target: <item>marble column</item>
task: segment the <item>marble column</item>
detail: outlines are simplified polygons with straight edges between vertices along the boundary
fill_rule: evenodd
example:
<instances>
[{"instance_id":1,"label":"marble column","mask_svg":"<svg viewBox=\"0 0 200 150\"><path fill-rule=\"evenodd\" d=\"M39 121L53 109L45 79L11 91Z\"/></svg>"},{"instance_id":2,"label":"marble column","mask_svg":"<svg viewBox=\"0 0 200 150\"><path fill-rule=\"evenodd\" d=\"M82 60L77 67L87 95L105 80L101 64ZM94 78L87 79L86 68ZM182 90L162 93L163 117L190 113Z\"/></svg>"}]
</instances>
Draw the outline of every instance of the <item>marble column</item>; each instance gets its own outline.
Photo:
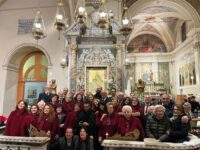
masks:
<instances>
[{"instance_id":1,"label":"marble column","mask_svg":"<svg viewBox=\"0 0 200 150\"><path fill-rule=\"evenodd\" d=\"M76 91L76 86L77 70L77 44L73 43L69 45L69 48L71 53L70 68L69 73L70 71L70 90L75 91Z\"/></svg>"},{"instance_id":2,"label":"marble column","mask_svg":"<svg viewBox=\"0 0 200 150\"><path fill-rule=\"evenodd\" d=\"M122 57L123 57L124 44L120 43L118 44L116 44L116 48L117 52L116 57L116 77L117 81L116 79L117 83L116 82L117 86L117 90L120 91L124 89L124 81L123 74L124 72L123 67L124 69L123 64L123 63L122 59L123 61Z\"/></svg>"},{"instance_id":3,"label":"marble column","mask_svg":"<svg viewBox=\"0 0 200 150\"><path fill-rule=\"evenodd\" d=\"M198 84L200 81L199 82L200 76L200 64L199 66L200 62L200 32L196 32L198 33L195 33L193 43L193 47L195 54L196 52L197 58L197 65L196 65L198 70L196 71L197 73L196 80Z\"/></svg>"}]
</instances>

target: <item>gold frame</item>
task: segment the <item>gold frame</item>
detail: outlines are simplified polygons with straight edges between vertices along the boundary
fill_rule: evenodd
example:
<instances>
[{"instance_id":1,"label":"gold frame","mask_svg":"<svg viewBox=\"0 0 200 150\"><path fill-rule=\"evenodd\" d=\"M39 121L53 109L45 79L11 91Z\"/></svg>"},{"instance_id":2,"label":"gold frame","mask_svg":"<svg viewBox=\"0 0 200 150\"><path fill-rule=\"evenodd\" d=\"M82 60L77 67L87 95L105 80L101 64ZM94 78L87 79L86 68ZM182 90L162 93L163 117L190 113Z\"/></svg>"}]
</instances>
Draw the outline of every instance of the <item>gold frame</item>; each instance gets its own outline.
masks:
<instances>
[{"instance_id":1,"label":"gold frame","mask_svg":"<svg viewBox=\"0 0 200 150\"><path fill-rule=\"evenodd\" d=\"M103 90L107 90L108 86L108 82L107 82L109 78L109 72L110 70L109 65L84 65L85 69L84 69L85 83L85 88L87 92L89 88L89 85L87 85L87 80L88 82L87 76L87 72L89 68L94 68L94 70L99 68L100 69L105 68L106 73L105 78L106 81L107 79L105 86L104 84Z\"/></svg>"}]
</instances>

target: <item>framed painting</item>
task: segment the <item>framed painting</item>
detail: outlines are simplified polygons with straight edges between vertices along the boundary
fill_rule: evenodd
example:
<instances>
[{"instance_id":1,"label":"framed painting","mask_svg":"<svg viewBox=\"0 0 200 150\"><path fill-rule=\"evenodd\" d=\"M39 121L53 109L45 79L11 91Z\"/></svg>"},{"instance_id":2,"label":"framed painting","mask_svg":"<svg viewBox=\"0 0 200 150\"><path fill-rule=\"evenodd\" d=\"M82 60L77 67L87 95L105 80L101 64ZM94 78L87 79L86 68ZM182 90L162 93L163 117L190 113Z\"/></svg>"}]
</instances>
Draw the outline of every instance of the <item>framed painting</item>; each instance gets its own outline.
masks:
<instances>
[{"instance_id":1,"label":"framed painting","mask_svg":"<svg viewBox=\"0 0 200 150\"><path fill-rule=\"evenodd\" d=\"M105 90L107 89L108 71L108 67L106 66L94 66L96 67L90 66L86 66L86 80L85 78L86 84L86 90L93 93L96 93L96 89L99 85L100 86Z\"/></svg>"}]
</instances>

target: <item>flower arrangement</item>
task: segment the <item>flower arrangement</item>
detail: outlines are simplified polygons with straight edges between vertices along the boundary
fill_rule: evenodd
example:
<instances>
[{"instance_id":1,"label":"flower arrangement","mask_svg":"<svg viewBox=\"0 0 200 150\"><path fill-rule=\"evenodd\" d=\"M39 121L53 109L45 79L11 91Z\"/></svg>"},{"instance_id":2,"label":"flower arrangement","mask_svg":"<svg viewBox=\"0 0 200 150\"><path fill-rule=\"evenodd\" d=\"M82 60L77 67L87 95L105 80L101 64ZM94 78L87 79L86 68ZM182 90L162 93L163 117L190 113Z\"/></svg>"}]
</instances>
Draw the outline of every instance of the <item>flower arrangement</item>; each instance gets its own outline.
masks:
<instances>
[{"instance_id":1,"label":"flower arrangement","mask_svg":"<svg viewBox=\"0 0 200 150\"><path fill-rule=\"evenodd\" d=\"M6 122L8 118L4 116L0 116L0 126L6 125L5 124L5 120Z\"/></svg>"}]
</instances>

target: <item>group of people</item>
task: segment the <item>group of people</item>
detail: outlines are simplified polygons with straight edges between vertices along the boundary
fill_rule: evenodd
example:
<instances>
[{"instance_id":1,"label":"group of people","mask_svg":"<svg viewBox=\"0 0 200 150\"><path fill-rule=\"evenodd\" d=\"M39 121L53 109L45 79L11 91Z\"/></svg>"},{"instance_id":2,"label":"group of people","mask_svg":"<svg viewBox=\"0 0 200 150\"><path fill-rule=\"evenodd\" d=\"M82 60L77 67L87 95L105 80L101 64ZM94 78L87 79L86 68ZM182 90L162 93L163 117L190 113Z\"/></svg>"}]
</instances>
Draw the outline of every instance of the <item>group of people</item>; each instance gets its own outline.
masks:
<instances>
[{"instance_id":1,"label":"group of people","mask_svg":"<svg viewBox=\"0 0 200 150\"><path fill-rule=\"evenodd\" d=\"M38 99L38 103L31 106L29 110L27 103L23 100L19 101L15 110L11 112L6 124L5 135L12 136L32 136L31 127L37 128L38 133L44 132L46 136L50 137L49 150L102 150L101 144L103 140L107 138L114 139L125 140L123 139L142 141L146 137L154 138L162 142L181 142L189 140L188 135L190 128L190 122L192 117L191 106L190 102L185 102L184 104L180 105L175 104L168 94L161 95L160 101L153 100L151 96L145 96L143 103L139 101L136 96L132 95L126 97L122 91L117 93L115 88L111 88L111 96L105 91L101 87L97 87L96 94L89 93L85 93L85 91L82 87L77 94L69 92L67 88L57 94L51 94L48 87L45 87L44 93L41 93Z\"/></svg>"}]
</instances>

